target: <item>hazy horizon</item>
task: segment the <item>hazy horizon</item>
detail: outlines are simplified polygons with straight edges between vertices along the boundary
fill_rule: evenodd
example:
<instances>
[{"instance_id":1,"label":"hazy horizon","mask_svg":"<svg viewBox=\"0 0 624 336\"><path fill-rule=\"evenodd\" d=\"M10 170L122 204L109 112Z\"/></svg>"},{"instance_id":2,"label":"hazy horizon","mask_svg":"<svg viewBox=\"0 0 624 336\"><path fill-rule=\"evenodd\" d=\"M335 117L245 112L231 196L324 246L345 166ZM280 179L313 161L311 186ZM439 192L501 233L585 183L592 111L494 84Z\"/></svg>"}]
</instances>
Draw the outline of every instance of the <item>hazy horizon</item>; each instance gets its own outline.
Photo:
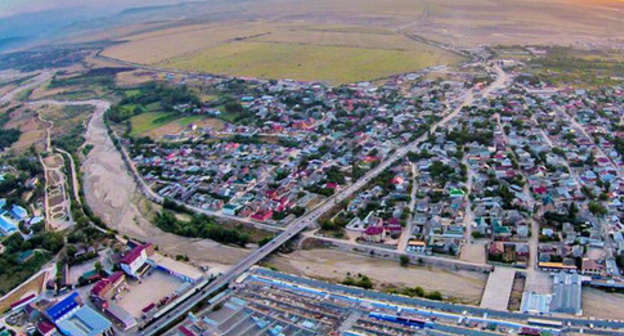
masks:
<instances>
[{"instance_id":1,"label":"hazy horizon","mask_svg":"<svg viewBox=\"0 0 624 336\"><path fill-rule=\"evenodd\" d=\"M70 8L98 9L103 16L109 14L126 9L136 7L173 4L197 1L195 0L107 0L104 2L98 0L10 0L0 0L0 18L5 18L17 15Z\"/></svg>"}]
</instances>

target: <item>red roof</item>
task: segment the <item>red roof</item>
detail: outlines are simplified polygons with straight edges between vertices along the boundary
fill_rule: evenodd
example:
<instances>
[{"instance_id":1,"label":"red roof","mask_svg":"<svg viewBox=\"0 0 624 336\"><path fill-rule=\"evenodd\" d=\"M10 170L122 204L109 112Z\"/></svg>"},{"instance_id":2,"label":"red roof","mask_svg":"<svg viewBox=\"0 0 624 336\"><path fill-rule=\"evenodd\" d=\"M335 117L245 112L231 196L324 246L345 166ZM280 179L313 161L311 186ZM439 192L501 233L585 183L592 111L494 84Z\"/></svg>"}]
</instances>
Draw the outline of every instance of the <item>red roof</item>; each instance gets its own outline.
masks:
<instances>
[{"instance_id":1,"label":"red roof","mask_svg":"<svg viewBox=\"0 0 624 336\"><path fill-rule=\"evenodd\" d=\"M44 335L55 329L54 325L46 321L42 321L37 324L37 329L40 333Z\"/></svg>"},{"instance_id":2,"label":"red roof","mask_svg":"<svg viewBox=\"0 0 624 336\"><path fill-rule=\"evenodd\" d=\"M369 226L365 231L364 233L367 235L378 235L383 233L384 229L383 227L379 226Z\"/></svg>"},{"instance_id":3,"label":"red roof","mask_svg":"<svg viewBox=\"0 0 624 336\"><path fill-rule=\"evenodd\" d=\"M334 189L334 190L338 188L338 184L331 182L332 183L327 183L325 184L325 188L330 189Z\"/></svg>"},{"instance_id":4,"label":"red roof","mask_svg":"<svg viewBox=\"0 0 624 336\"><path fill-rule=\"evenodd\" d=\"M113 283L114 283L118 281L122 276L124 276L123 272L119 271L118 271L116 272L115 272L110 276L107 278Z\"/></svg>"},{"instance_id":5,"label":"red roof","mask_svg":"<svg viewBox=\"0 0 624 336\"><path fill-rule=\"evenodd\" d=\"M273 213L272 209L267 211L259 211L252 215L252 218L260 221L264 221L269 219L272 217Z\"/></svg>"},{"instance_id":6,"label":"red roof","mask_svg":"<svg viewBox=\"0 0 624 336\"><path fill-rule=\"evenodd\" d=\"M119 280L123 275L122 271L117 271L110 276L101 280L97 282L91 290L91 295L100 296L101 293L103 289L110 284L113 284Z\"/></svg>"},{"instance_id":7,"label":"red roof","mask_svg":"<svg viewBox=\"0 0 624 336\"><path fill-rule=\"evenodd\" d=\"M134 261L140 256L142 251L145 249L145 245L140 245L131 250L127 255L122 258L120 262L124 264L130 264Z\"/></svg>"},{"instance_id":8,"label":"red roof","mask_svg":"<svg viewBox=\"0 0 624 336\"><path fill-rule=\"evenodd\" d=\"M183 326L181 326L178 328L180 332L186 336L195 336L195 334L193 333L185 327Z\"/></svg>"},{"instance_id":9,"label":"red roof","mask_svg":"<svg viewBox=\"0 0 624 336\"><path fill-rule=\"evenodd\" d=\"M101 292L110 284L110 279L109 281L106 277L105 279L102 279L95 284L90 293L95 296L100 296Z\"/></svg>"},{"instance_id":10,"label":"red roof","mask_svg":"<svg viewBox=\"0 0 624 336\"><path fill-rule=\"evenodd\" d=\"M10 305L11 310L12 309L23 304L24 303L29 301L35 298L36 296L36 294L31 294L26 297Z\"/></svg>"},{"instance_id":11,"label":"red roof","mask_svg":"<svg viewBox=\"0 0 624 336\"><path fill-rule=\"evenodd\" d=\"M142 309L142 312L145 313L149 312L150 311L156 307L157 306L153 303L150 303L150 304Z\"/></svg>"}]
</instances>

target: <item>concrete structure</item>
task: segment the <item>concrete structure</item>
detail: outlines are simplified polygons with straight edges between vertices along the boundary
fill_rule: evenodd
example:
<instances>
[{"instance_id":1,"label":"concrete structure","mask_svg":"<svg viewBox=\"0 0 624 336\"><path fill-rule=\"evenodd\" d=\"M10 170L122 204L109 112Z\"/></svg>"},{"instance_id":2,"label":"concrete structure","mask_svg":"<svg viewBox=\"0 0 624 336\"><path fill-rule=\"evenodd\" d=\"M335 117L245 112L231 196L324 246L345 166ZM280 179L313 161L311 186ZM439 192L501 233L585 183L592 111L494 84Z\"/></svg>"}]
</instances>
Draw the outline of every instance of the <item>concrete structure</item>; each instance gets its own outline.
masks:
<instances>
[{"instance_id":1,"label":"concrete structure","mask_svg":"<svg viewBox=\"0 0 624 336\"><path fill-rule=\"evenodd\" d=\"M64 335L71 336L111 336L115 334L112 328L112 323L99 314L94 310L86 306L83 306L75 312L56 324L59 329Z\"/></svg>"},{"instance_id":2,"label":"concrete structure","mask_svg":"<svg viewBox=\"0 0 624 336\"><path fill-rule=\"evenodd\" d=\"M99 281L93 286L90 292L90 297L93 302L97 303L101 303L106 301L110 298L114 296L126 283L126 279L124 273L120 271L114 273L110 276Z\"/></svg>"},{"instance_id":3,"label":"concrete structure","mask_svg":"<svg viewBox=\"0 0 624 336\"><path fill-rule=\"evenodd\" d=\"M137 321L126 311L122 308L114 304L109 303L104 310L104 312L108 318L115 322L115 324L125 331L134 327L137 325Z\"/></svg>"},{"instance_id":4,"label":"concrete structure","mask_svg":"<svg viewBox=\"0 0 624 336\"><path fill-rule=\"evenodd\" d=\"M523 313L536 314L548 314L550 311L550 306L552 299L552 295L548 294L542 294L531 292L523 292L522 299L520 311Z\"/></svg>"},{"instance_id":5,"label":"concrete structure","mask_svg":"<svg viewBox=\"0 0 624 336\"><path fill-rule=\"evenodd\" d=\"M485 290L481 302L480 307L483 308L506 311L507 309L512 289L516 271L515 269L502 267L496 267L489 275Z\"/></svg>"},{"instance_id":6,"label":"concrete structure","mask_svg":"<svg viewBox=\"0 0 624 336\"><path fill-rule=\"evenodd\" d=\"M552 312L564 313L580 315L582 314L582 305L581 301L582 297L582 282L592 280L575 273L574 274L562 273L556 273L554 277L552 300L550 310Z\"/></svg>"},{"instance_id":7,"label":"concrete structure","mask_svg":"<svg viewBox=\"0 0 624 336\"><path fill-rule=\"evenodd\" d=\"M45 314L56 326L60 330L62 334L69 336L110 336L114 335L111 323L91 308L82 305L82 300L77 292L73 292L64 299L46 310Z\"/></svg>"},{"instance_id":8,"label":"concrete structure","mask_svg":"<svg viewBox=\"0 0 624 336\"><path fill-rule=\"evenodd\" d=\"M163 256L157 253L156 253L151 257L149 258L149 262L155 264L157 269L174 276L186 282L195 283L199 281L203 278L203 274L197 268L181 262Z\"/></svg>"},{"instance_id":9,"label":"concrete structure","mask_svg":"<svg viewBox=\"0 0 624 336\"><path fill-rule=\"evenodd\" d=\"M135 278L139 278L143 273L146 269L146 263L149 257L148 252L152 244L148 244L146 245L140 245L134 248L127 254L121 259L120 264L122 269L126 274Z\"/></svg>"},{"instance_id":10,"label":"concrete structure","mask_svg":"<svg viewBox=\"0 0 624 336\"><path fill-rule=\"evenodd\" d=\"M14 204L12 207L11 211L13 216L18 220L21 221L27 218L28 217L28 213L27 210L22 207L18 205Z\"/></svg>"}]
</instances>

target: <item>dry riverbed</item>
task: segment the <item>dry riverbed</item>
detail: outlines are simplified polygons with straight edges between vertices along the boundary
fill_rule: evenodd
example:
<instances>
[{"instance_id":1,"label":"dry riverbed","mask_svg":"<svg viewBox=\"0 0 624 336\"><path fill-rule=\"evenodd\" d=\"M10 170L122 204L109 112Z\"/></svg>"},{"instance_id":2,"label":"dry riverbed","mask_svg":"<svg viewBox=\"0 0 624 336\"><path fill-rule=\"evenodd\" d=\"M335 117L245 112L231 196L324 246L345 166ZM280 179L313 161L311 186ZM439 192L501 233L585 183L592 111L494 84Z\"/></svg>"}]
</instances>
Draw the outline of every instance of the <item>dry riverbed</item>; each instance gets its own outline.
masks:
<instances>
[{"instance_id":1,"label":"dry riverbed","mask_svg":"<svg viewBox=\"0 0 624 336\"><path fill-rule=\"evenodd\" d=\"M223 265L230 265L235 263L247 254L248 250L227 246L205 239L196 239L186 238L164 232L153 225L143 216L137 204L142 198L133 180L125 166L120 153L116 149L108 135L103 120L103 114L107 107L100 105L91 120L86 135L86 143L94 146L83 165L84 177L83 183L87 202L96 214L100 216L111 228L116 229L122 234L145 241L151 242L159 248L162 253L187 255L192 259L201 263L215 263Z\"/></svg>"}]
</instances>

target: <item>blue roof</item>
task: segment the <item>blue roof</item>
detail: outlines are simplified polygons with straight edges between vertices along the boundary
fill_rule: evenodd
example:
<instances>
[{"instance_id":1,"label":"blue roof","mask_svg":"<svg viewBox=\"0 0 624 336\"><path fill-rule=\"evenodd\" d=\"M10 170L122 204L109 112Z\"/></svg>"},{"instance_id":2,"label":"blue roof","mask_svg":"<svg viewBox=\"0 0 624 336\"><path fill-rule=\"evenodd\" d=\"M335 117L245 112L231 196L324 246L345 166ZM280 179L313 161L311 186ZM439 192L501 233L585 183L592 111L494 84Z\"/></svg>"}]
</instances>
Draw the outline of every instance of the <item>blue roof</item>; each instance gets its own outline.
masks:
<instances>
[{"instance_id":1,"label":"blue roof","mask_svg":"<svg viewBox=\"0 0 624 336\"><path fill-rule=\"evenodd\" d=\"M68 296L64 299L58 303L51 307L46 310L46 315L55 323L59 319L68 313L72 310L79 306L78 300L79 296L78 292L74 292Z\"/></svg>"},{"instance_id":2,"label":"blue roof","mask_svg":"<svg viewBox=\"0 0 624 336\"><path fill-rule=\"evenodd\" d=\"M97 336L103 334L107 329L111 328L112 323L94 310L87 306L83 306L71 316L57 323L57 327L66 335L71 336Z\"/></svg>"},{"instance_id":3,"label":"blue roof","mask_svg":"<svg viewBox=\"0 0 624 336\"><path fill-rule=\"evenodd\" d=\"M28 214L27 210L22 207L18 205L13 205L11 212L15 215L15 217L19 219L19 220L23 220L24 218L28 216Z\"/></svg>"}]
</instances>

